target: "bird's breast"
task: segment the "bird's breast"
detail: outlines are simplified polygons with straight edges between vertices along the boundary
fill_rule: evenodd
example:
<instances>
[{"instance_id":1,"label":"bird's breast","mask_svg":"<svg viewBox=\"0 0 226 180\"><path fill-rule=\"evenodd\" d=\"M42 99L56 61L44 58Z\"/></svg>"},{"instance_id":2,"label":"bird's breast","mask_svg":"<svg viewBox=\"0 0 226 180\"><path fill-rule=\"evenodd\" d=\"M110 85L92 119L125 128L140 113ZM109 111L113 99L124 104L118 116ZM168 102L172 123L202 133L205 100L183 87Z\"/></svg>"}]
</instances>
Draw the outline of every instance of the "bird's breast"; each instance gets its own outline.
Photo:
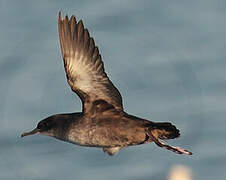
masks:
<instances>
[{"instance_id":1,"label":"bird's breast","mask_svg":"<svg viewBox=\"0 0 226 180\"><path fill-rule=\"evenodd\" d=\"M89 123L90 124L77 125L76 127L72 128L68 131L67 137L67 141L69 141L69 142L83 146L90 146L99 147L108 146L109 144L107 140L108 139L107 130L107 129L99 127L99 126L95 124Z\"/></svg>"}]
</instances>

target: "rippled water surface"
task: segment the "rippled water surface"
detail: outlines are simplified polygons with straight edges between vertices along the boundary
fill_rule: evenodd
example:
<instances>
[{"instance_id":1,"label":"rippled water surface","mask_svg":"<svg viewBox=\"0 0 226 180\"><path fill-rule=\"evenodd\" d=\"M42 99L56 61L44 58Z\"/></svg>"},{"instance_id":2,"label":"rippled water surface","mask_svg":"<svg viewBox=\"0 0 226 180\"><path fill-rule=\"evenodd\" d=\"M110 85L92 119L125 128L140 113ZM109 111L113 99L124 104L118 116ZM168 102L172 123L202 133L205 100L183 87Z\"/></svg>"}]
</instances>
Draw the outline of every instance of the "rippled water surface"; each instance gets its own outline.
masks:
<instances>
[{"instance_id":1,"label":"rippled water surface","mask_svg":"<svg viewBox=\"0 0 226 180\"><path fill-rule=\"evenodd\" d=\"M226 40L225 36L226 28L226 1L197 0L185 1L137 1L133 0L91 1L50 1L10 1L2 0L0 4L0 15L1 19L0 32L0 91L1 95L0 108L0 180L44 180L80 179L111 180L115 179L124 180L165 180L170 169L175 165L181 164L191 169L194 179L205 180L225 180L226 174L226 135L225 131L226 103L226 50ZM194 152L192 157L178 155L159 148L153 144L131 147L123 150L115 156L111 157L103 153L101 149L81 147L59 141L52 138L38 135L21 139L20 134L35 127L38 121L52 114L66 112L80 111L81 105L79 98L71 91L66 81L60 51L57 28L57 15L59 10L70 15L74 14L78 19L82 18L91 35L95 37L96 43L99 47L105 64L106 72L123 95L125 110L132 114L148 119L158 121L172 121L181 131L181 138L169 141L173 145L182 146Z\"/></svg>"}]
</instances>

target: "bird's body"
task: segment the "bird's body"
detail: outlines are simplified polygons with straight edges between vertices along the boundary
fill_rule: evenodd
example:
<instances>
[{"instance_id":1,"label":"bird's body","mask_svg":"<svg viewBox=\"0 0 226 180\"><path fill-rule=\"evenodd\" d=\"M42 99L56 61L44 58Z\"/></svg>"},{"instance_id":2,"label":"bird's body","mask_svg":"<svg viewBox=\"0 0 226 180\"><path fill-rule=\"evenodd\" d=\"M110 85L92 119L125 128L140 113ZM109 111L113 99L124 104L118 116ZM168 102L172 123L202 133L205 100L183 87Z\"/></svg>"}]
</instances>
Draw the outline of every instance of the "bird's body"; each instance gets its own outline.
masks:
<instances>
[{"instance_id":1,"label":"bird's body","mask_svg":"<svg viewBox=\"0 0 226 180\"><path fill-rule=\"evenodd\" d=\"M80 112L79 113L61 114L54 115L47 118L43 121L47 122L52 127L57 127L46 131L42 132L42 134L54 137L61 140L82 146L96 147L100 147L110 155L112 155L119 150L128 146L137 145L152 142L153 140L150 133L156 138L167 139L174 138L179 136L179 130L176 129L176 127L169 123L156 123L130 115L124 112L111 109L95 116L91 117Z\"/></svg>"},{"instance_id":2,"label":"bird's body","mask_svg":"<svg viewBox=\"0 0 226 180\"><path fill-rule=\"evenodd\" d=\"M81 116L80 119L76 119L70 124L70 128L66 136L66 140L70 142L85 146L102 147L125 147L131 145L135 145L139 144L144 143L146 138L145 134L145 130L144 126L145 122L140 119L128 116L123 115L119 114L114 114L112 117L112 114L108 114L98 117L94 117L91 119L85 116Z\"/></svg>"},{"instance_id":3,"label":"bird's body","mask_svg":"<svg viewBox=\"0 0 226 180\"><path fill-rule=\"evenodd\" d=\"M149 121L143 120L139 118L125 114L119 113L111 113L101 116L91 118L86 116L81 113L74 113L70 114L63 114L55 115L51 118L59 119L58 120L63 123L59 126L63 129L55 129L58 131L48 135L52 135L59 139L66 141L83 146L98 147L125 147L131 145L135 145L145 143L148 139L146 138L145 129L147 126L153 124Z\"/></svg>"},{"instance_id":4,"label":"bird's body","mask_svg":"<svg viewBox=\"0 0 226 180\"><path fill-rule=\"evenodd\" d=\"M73 15L69 21L67 15L62 21L61 14L59 14L58 24L60 41L62 53L67 80L72 90L79 96L82 101L82 112L77 113L53 115L39 122L37 128L30 132L22 134L22 137L28 135L38 133L54 137L64 141L83 146L96 147L100 147L111 156L121 149L133 145L137 145L152 142L159 146L177 153L191 155L192 153L181 148L167 145L159 140L171 139L179 137L179 131L175 126L170 123L166 122L157 123L130 115L124 112L120 93L110 80L104 70L103 62L98 49L95 45L93 38L89 35L88 30L84 28L82 21L77 22Z\"/></svg>"}]
</instances>

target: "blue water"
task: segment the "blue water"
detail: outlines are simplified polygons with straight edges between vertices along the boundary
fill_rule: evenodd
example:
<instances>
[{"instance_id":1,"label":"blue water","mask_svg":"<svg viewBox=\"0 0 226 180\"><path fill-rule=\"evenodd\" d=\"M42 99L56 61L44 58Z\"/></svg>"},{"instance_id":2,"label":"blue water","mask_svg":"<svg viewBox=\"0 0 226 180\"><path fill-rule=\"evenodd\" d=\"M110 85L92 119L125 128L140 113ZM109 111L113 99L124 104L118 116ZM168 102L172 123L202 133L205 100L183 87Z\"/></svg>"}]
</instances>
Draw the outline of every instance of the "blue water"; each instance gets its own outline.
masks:
<instances>
[{"instance_id":1,"label":"blue water","mask_svg":"<svg viewBox=\"0 0 226 180\"><path fill-rule=\"evenodd\" d=\"M40 180L85 179L111 180L115 179L124 180L165 180L170 169L175 165L181 164L191 169L194 179L205 180L225 180L226 176L226 135L225 131L226 103L226 50L226 1L201 0L181 1L153 1L149 0L139 1L132 0L92 1L78 1L74 0L64 1L18 1L2 0L0 4L0 79L1 85L0 118L0 180ZM66 112L81 111L81 104L79 98L71 91L66 81L60 51L57 28L57 15L59 10L70 15L74 14L78 19L82 18L85 25L89 30L100 50L105 64L106 71L123 96L125 110L130 113L148 119L158 121L171 121L182 131L179 139L169 141L170 144L181 146L192 151L194 155L189 157L178 155L160 148L153 144L130 147L119 152L116 156L110 157L100 149L81 147L59 141L52 138L38 135L21 139L20 134L35 127L40 120L52 114Z\"/></svg>"}]
</instances>

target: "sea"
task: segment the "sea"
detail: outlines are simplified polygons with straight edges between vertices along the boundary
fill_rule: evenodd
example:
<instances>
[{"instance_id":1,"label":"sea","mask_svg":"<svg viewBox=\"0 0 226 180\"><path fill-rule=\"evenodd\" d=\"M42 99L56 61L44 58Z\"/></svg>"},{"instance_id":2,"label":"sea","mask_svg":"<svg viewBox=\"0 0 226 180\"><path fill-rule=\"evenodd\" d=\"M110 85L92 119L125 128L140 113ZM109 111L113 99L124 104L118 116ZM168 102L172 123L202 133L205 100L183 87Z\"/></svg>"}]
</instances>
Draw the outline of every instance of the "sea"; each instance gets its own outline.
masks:
<instances>
[{"instance_id":1,"label":"sea","mask_svg":"<svg viewBox=\"0 0 226 180\"><path fill-rule=\"evenodd\" d=\"M226 1L196 0L187 1L183 0L160 1L150 0L101 0L97 1L69 0L65 1L57 0L46 0L34 1L22 0L18 1L8 0L1 0L0 5L0 129L0 180L150 180L169 180L171 171L177 167L185 167L189 172L190 180L226 180L226 35ZM167 141L171 145L180 146L193 152L193 156L179 155L160 148L153 143L125 148L114 156L109 156L99 148L82 147L57 140L48 136L37 135L20 138L21 134L34 128L40 120L53 114L75 112L81 111L81 102L77 95L72 92L66 80L60 48L58 35L57 18L59 11L64 15L75 15L77 20L82 19L85 27L89 29L90 35L94 38L103 59L106 73L121 93L123 100L124 110L129 113L155 122L170 122L176 125L182 134L180 138Z\"/></svg>"}]
</instances>

